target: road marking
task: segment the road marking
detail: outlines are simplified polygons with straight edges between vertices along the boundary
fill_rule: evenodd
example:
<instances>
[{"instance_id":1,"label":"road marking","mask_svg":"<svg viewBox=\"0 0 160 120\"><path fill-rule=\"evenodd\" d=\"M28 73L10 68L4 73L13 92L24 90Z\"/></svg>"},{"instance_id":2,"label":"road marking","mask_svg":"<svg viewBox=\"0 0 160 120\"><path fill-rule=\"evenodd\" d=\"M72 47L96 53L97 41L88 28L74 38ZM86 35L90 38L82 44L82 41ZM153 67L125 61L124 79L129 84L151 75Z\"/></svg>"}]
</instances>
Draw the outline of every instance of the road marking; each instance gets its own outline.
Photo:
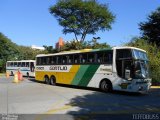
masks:
<instances>
[{"instance_id":1,"label":"road marking","mask_svg":"<svg viewBox=\"0 0 160 120\"><path fill-rule=\"evenodd\" d=\"M55 109L52 109L46 112L46 114L53 114L59 111L61 111L72 108L74 106L70 105L64 105L63 107Z\"/></svg>"},{"instance_id":2,"label":"road marking","mask_svg":"<svg viewBox=\"0 0 160 120\"><path fill-rule=\"evenodd\" d=\"M160 86L151 86L151 88L160 88Z\"/></svg>"}]
</instances>

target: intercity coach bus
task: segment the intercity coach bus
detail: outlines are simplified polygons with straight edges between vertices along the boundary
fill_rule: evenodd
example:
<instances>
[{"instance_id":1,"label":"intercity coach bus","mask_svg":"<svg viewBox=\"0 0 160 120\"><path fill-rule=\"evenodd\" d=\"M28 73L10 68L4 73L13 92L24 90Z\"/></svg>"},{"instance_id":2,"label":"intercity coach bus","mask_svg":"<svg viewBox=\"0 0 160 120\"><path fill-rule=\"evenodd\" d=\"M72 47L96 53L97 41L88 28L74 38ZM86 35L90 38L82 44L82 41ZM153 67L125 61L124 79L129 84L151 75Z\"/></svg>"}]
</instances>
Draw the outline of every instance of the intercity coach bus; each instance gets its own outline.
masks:
<instances>
[{"instance_id":1,"label":"intercity coach bus","mask_svg":"<svg viewBox=\"0 0 160 120\"><path fill-rule=\"evenodd\" d=\"M56 83L81 86L99 88L107 92L112 90L116 90L132 92L147 92L151 85L151 80L149 76L149 61L145 50L133 47L114 47L109 49L86 49L74 51L69 51L52 54L41 54L36 56L36 62L35 79L39 81L43 81L48 84L55 85Z\"/></svg>"},{"instance_id":2,"label":"intercity coach bus","mask_svg":"<svg viewBox=\"0 0 160 120\"><path fill-rule=\"evenodd\" d=\"M20 71L21 72L23 76L25 76L30 77L28 76L33 77L35 77L35 70L34 72L35 66L35 60L21 60L19 61L7 61L6 66L6 73L7 71L10 75L14 75L16 71L17 72L19 69Z\"/></svg>"}]
</instances>

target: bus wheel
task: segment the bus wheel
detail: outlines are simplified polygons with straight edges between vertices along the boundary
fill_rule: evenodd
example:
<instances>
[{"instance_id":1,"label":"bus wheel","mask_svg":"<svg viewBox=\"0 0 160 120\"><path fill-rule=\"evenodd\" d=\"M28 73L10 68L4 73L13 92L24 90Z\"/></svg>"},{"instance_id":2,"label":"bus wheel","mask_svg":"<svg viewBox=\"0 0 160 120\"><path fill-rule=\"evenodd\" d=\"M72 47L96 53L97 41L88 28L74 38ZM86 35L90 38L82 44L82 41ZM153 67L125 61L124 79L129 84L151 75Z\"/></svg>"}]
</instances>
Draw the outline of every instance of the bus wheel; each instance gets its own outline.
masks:
<instances>
[{"instance_id":1,"label":"bus wheel","mask_svg":"<svg viewBox=\"0 0 160 120\"><path fill-rule=\"evenodd\" d=\"M50 83L49 80L48 76L45 76L44 79L45 83L48 84Z\"/></svg>"},{"instance_id":2,"label":"bus wheel","mask_svg":"<svg viewBox=\"0 0 160 120\"><path fill-rule=\"evenodd\" d=\"M100 84L100 89L106 92L111 92L112 90L112 83L108 80L103 80Z\"/></svg>"},{"instance_id":3,"label":"bus wheel","mask_svg":"<svg viewBox=\"0 0 160 120\"><path fill-rule=\"evenodd\" d=\"M53 85L57 84L56 83L56 78L53 76L51 76L50 80L50 84Z\"/></svg>"}]
</instances>

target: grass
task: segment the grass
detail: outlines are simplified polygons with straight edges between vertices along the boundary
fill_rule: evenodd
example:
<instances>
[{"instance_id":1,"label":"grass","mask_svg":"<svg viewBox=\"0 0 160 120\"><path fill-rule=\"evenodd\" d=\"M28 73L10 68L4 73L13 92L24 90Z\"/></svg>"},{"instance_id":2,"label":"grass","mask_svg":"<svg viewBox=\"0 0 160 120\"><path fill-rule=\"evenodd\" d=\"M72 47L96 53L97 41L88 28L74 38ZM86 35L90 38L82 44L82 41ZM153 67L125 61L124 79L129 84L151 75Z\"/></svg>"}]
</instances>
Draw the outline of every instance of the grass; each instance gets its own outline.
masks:
<instances>
[{"instance_id":1,"label":"grass","mask_svg":"<svg viewBox=\"0 0 160 120\"><path fill-rule=\"evenodd\" d=\"M0 73L0 75L5 75L5 73Z\"/></svg>"}]
</instances>

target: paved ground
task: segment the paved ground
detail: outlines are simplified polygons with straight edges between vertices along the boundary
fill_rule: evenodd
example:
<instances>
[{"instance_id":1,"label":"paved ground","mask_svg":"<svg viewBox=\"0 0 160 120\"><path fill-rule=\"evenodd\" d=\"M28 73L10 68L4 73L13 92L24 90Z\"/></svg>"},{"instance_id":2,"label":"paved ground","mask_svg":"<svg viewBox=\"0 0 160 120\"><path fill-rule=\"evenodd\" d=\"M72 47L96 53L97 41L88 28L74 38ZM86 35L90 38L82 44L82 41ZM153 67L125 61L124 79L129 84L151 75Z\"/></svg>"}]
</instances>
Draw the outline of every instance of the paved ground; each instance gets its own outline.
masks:
<instances>
[{"instance_id":1,"label":"paved ground","mask_svg":"<svg viewBox=\"0 0 160 120\"><path fill-rule=\"evenodd\" d=\"M32 119L36 120L49 119L54 116L58 120L66 119L70 120L74 119L87 119L91 117L101 119L105 119L106 114L112 118L117 116L115 115L130 115L126 117L133 119L133 116L137 114L147 114L154 115L158 113L158 117L160 118L160 88L154 88L150 90L148 94L134 94L121 92L105 93L96 90L92 90L80 89L63 86L52 86L41 83L36 82L32 80L28 80L26 79L18 84L12 83L13 77L6 79L6 77L1 75L0 78L0 120L2 119L5 120L6 117L10 117L16 119L14 120L21 119ZM17 114L21 115L15 116Z\"/></svg>"}]
</instances>

